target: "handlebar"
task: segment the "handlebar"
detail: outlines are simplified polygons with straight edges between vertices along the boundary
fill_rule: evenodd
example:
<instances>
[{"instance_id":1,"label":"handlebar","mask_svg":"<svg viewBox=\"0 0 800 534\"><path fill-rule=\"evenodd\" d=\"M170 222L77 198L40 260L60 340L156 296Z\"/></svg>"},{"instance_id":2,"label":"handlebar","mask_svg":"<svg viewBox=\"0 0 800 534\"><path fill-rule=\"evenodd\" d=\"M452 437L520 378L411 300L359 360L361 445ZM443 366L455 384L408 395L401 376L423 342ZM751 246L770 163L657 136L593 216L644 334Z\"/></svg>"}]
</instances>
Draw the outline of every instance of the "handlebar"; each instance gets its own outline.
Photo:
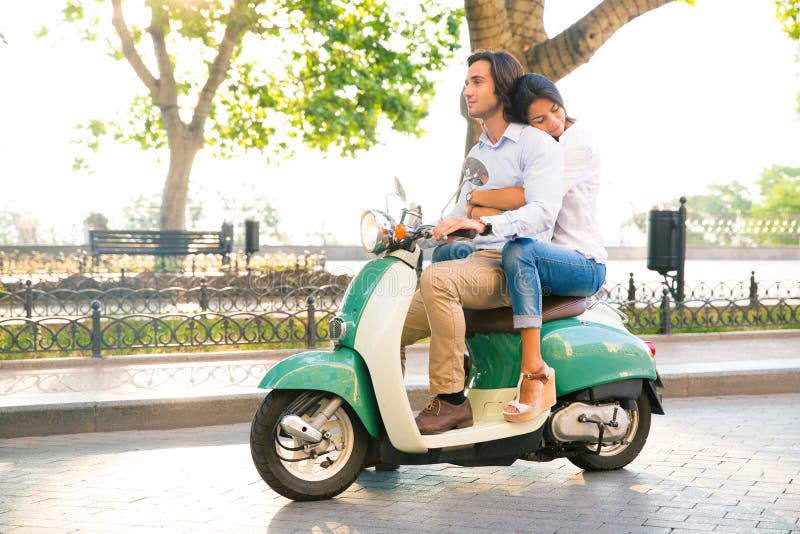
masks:
<instances>
[{"instance_id":1,"label":"handlebar","mask_svg":"<svg viewBox=\"0 0 800 534\"><path fill-rule=\"evenodd\" d=\"M448 237L460 237L470 239L476 238L477 232L472 229L460 229L454 231L449 234L448 233Z\"/></svg>"},{"instance_id":2,"label":"handlebar","mask_svg":"<svg viewBox=\"0 0 800 534\"><path fill-rule=\"evenodd\" d=\"M435 225L421 225L412 236L408 236L413 240L420 238L431 238L432 236L431 232ZM473 239L478 235L476 231L471 229L459 229L448 234L448 237L457 237L469 239Z\"/></svg>"}]
</instances>

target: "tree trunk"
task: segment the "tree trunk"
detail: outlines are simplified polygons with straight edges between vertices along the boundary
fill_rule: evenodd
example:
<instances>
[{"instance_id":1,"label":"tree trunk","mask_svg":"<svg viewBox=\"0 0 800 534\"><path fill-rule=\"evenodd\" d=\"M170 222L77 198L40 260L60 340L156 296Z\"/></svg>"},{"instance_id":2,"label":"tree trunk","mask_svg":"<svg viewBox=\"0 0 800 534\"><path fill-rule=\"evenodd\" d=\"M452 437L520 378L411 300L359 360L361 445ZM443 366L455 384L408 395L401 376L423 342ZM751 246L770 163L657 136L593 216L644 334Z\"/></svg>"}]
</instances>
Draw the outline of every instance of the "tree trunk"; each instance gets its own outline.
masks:
<instances>
[{"instance_id":1,"label":"tree trunk","mask_svg":"<svg viewBox=\"0 0 800 534\"><path fill-rule=\"evenodd\" d=\"M170 143L169 168L162 196L162 203L160 211L160 229L165 230L185 230L186 210L190 174L195 157L200 147L189 138L185 137Z\"/></svg>"},{"instance_id":2,"label":"tree trunk","mask_svg":"<svg viewBox=\"0 0 800 534\"><path fill-rule=\"evenodd\" d=\"M160 216L160 228L166 230L181 230L185 228L186 208L190 173L195 156L204 143L203 133L205 122L209 114L214 96L229 71L233 54L248 26L254 19L254 6L234 0L231 4L224 34L219 42L216 56L209 65L209 75L201 90L190 122L186 124L181 119L178 110L178 93L172 56L168 53L166 37L169 33L171 23L167 5L161 2L149 2L151 11L151 22L147 29L152 41L158 72L158 78L149 70L136 49L136 39L126 24L121 0L111 0L113 10L112 23L120 38L122 53L150 93L154 103L159 109L167 135L170 154L168 173L163 192Z\"/></svg>"}]
</instances>

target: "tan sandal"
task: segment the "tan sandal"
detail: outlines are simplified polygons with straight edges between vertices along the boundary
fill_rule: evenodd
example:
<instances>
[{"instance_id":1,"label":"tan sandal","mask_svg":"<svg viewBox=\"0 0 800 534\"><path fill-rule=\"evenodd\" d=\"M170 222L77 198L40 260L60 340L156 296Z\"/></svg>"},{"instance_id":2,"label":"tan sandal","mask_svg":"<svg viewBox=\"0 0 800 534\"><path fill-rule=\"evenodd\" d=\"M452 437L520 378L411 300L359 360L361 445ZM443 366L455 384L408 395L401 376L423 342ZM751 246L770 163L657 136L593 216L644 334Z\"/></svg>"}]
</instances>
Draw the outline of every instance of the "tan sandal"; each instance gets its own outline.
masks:
<instances>
[{"instance_id":1,"label":"tan sandal","mask_svg":"<svg viewBox=\"0 0 800 534\"><path fill-rule=\"evenodd\" d=\"M537 373L521 373L517 388L517 393L515 399L503 406L503 415L506 421L511 422L522 422L529 421L554 405L556 401L555 376L555 371L545 364L544 371ZM537 380L543 383L543 388L533 405L524 404L519 402L523 380ZM516 411L509 411L509 407L515 410Z\"/></svg>"}]
</instances>

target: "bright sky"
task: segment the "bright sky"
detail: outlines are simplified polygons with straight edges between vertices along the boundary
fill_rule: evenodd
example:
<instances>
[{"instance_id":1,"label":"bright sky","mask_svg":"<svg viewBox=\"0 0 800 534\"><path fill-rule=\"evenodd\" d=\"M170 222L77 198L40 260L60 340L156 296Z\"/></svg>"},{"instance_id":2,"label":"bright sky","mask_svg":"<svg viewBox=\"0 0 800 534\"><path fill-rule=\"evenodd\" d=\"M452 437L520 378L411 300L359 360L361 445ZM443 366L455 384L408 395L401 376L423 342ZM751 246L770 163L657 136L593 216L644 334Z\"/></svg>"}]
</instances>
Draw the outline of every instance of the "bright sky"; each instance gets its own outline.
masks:
<instances>
[{"instance_id":1,"label":"bright sky","mask_svg":"<svg viewBox=\"0 0 800 534\"><path fill-rule=\"evenodd\" d=\"M766 0L696 0L695 7L676 2L647 14L623 27L589 62L558 83L570 114L587 123L602 144L605 182L598 210L608 244L636 238L629 229L621 236L621 221L662 201L679 196L705 193L708 184L736 181L753 185L763 169L774 164L800 167L800 123L796 112L800 67L794 60L799 48L780 31L773 2ZM116 109L125 109L129 96L140 84L127 64L110 62L87 48L66 41L34 40L33 28L54 18L59 2L0 2L0 29L9 44L0 43L0 115L4 127L0 131L0 207L28 213L61 239L80 239L81 222L91 210L103 212L115 227L122 224L122 208L132 196L160 192L166 172L166 162L156 163L154 155L106 144L90 175L72 172L74 125L93 117L109 117ZM428 133L419 139L391 134L381 146L348 161L307 151L279 166L267 166L256 154L233 161L216 161L201 152L194 166L191 189L209 192L205 211L212 229L226 216L216 207L213 193L223 188L229 194L249 194L250 184L273 201L282 222L282 230L302 242L306 233L322 228L336 234L340 242L358 243L358 219L363 208L384 208L395 176L401 179L410 199L421 204L427 221L435 219L456 185L463 155L464 123L458 112L458 97L464 74L465 47L442 77L430 116L423 125ZM596 1L547 2L547 30L552 36L586 12ZM395 197L387 200L395 213L399 206Z\"/></svg>"}]
</instances>

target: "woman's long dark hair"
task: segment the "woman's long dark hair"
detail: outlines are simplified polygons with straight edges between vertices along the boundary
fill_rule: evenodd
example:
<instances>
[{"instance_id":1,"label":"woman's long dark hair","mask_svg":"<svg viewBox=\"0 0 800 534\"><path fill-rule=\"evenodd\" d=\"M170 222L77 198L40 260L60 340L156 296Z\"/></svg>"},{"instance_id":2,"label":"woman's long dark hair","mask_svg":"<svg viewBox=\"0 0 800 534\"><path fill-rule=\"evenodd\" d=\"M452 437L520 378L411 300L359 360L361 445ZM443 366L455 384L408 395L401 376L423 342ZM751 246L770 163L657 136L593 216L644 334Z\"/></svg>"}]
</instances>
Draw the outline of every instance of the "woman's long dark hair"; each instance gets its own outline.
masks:
<instances>
[{"instance_id":1,"label":"woman's long dark hair","mask_svg":"<svg viewBox=\"0 0 800 534\"><path fill-rule=\"evenodd\" d=\"M533 73L528 73L517 79L512 90L512 107L513 113L517 116L517 120L528 125L528 119L527 114L531 103L540 98L546 98L557 104L564 110L567 121L572 122L576 120L568 116L561 94L553 82L544 76Z\"/></svg>"}]
</instances>

